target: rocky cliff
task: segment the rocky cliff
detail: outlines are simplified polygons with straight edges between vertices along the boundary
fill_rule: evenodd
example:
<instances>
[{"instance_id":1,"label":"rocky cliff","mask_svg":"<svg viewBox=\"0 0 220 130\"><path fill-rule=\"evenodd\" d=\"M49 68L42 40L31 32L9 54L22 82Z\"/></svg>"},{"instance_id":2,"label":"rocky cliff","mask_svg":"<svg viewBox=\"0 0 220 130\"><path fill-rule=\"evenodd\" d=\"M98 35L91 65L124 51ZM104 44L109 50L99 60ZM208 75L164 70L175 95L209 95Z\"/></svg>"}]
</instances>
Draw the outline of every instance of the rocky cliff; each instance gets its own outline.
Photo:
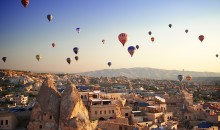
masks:
<instances>
[{"instance_id":1,"label":"rocky cliff","mask_svg":"<svg viewBox=\"0 0 220 130\"><path fill-rule=\"evenodd\" d=\"M94 129L89 119L88 112L82 101L78 92L75 86L69 82L70 86L66 88L63 94L62 95L60 109L60 127L59 125L60 130L92 130Z\"/></svg>"},{"instance_id":2,"label":"rocky cliff","mask_svg":"<svg viewBox=\"0 0 220 130\"><path fill-rule=\"evenodd\" d=\"M36 102L32 111L30 121L28 126L28 130L37 130L41 129L46 130L57 130L59 125L59 112L61 95L57 90L54 85L52 81L48 79L46 79L40 89Z\"/></svg>"},{"instance_id":3,"label":"rocky cliff","mask_svg":"<svg viewBox=\"0 0 220 130\"><path fill-rule=\"evenodd\" d=\"M90 122L88 112L82 101L78 92L75 86L69 82L70 85L65 89L61 97L61 95L57 90L53 83L53 80L49 79L46 79L42 85L38 94L37 99L31 114L30 120L28 126L28 130L78 130L92 130L96 128L97 122L93 123Z\"/></svg>"}]
</instances>

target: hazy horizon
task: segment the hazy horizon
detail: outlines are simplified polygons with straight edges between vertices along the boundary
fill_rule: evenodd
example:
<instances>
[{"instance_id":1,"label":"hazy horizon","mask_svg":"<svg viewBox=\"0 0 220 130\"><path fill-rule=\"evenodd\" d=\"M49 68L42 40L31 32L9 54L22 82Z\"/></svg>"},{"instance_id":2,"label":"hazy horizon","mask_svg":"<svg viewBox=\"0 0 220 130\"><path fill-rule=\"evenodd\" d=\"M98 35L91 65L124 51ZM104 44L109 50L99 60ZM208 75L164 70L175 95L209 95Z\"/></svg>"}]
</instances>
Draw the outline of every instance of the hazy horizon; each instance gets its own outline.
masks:
<instances>
[{"instance_id":1,"label":"hazy horizon","mask_svg":"<svg viewBox=\"0 0 220 130\"><path fill-rule=\"evenodd\" d=\"M40 71L42 70L36 71L27 70L11 69L0 69L0 70L4 70L19 71L30 71L36 73L46 73L61 74L65 73L72 74L79 74L83 73L94 72L106 70L113 70L128 69L138 69L136 68L145 69L143 68L152 69L160 70L171 71L178 71L184 73L188 72L192 72L207 73L215 73L220 74L220 72L216 72L204 71L199 71L183 70L167 69L156 68L148 67L132 67L130 68L114 68L116 69L109 68L105 69L93 70L88 71L76 72L67 72L51 71Z\"/></svg>"},{"instance_id":2,"label":"hazy horizon","mask_svg":"<svg viewBox=\"0 0 220 130\"><path fill-rule=\"evenodd\" d=\"M0 6L1 9L0 14L1 19L0 24L0 69L21 70L37 72L70 73L78 73L108 69L112 69L144 67L159 69L170 70L205 72L209 72L220 73L220 58L215 56L216 54L220 55L220 40L219 36L220 32L220 16L220 0L209 1L203 0L167 1L159 0L155 1L145 0L136 1L128 0L126 2L122 0L101 1L97 0L91 1L87 0L83 1L73 1L43 0L31 1L25 9L19 0L4 1L2 0ZM117 38L120 33L128 33L128 40L124 47ZM137 44L141 47L135 52L132 58L126 49L130 46L136 46ZM73 51L73 47L78 47L79 51L77 55L80 59L76 62L74 58L76 55ZM198 40L199 35L204 35L206 39L202 42ZM70 66L66 61L67 56L73 59ZM52 15L53 19L49 22L47 18L48 13ZM35 57L39 53L43 58L37 61ZM8 60L4 63L1 59L6 56ZM75 29L79 27L81 29L79 34ZM152 36L156 39L152 44L151 39ZM107 64L110 61L112 64L110 68ZM55 43L55 48L52 47L51 43ZM167 24L173 24L170 29ZM102 39L105 39L105 44L102 43ZM185 33L186 28L189 32ZM152 32L151 36L147 33Z\"/></svg>"}]
</instances>

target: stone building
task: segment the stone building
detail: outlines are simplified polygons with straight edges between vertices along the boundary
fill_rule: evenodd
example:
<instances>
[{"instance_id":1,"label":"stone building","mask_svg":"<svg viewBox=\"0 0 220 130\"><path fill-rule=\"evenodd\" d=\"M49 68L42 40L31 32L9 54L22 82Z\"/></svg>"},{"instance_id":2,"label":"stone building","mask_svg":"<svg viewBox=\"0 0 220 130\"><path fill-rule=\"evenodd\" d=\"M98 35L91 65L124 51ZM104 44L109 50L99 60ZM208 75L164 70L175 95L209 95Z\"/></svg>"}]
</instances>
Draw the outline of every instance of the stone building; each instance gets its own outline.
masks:
<instances>
[{"instance_id":1,"label":"stone building","mask_svg":"<svg viewBox=\"0 0 220 130\"><path fill-rule=\"evenodd\" d=\"M112 100L106 99L91 99L90 112L90 119L93 120L98 120L96 119L103 120L116 118L115 109L115 104L112 103Z\"/></svg>"},{"instance_id":2,"label":"stone building","mask_svg":"<svg viewBox=\"0 0 220 130\"><path fill-rule=\"evenodd\" d=\"M16 116L12 113L0 113L0 130L14 130L17 124L17 120Z\"/></svg>"},{"instance_id":3,"label":"stone building","mask_svg":"<svg viewBox=\"0 0 220 130\"><path fill-rule=\"evenodd\" d=\"M13 97L13 102L17 105L26 105L28 102L28 96L20 95Z\"/></svg>"}]
</instances>

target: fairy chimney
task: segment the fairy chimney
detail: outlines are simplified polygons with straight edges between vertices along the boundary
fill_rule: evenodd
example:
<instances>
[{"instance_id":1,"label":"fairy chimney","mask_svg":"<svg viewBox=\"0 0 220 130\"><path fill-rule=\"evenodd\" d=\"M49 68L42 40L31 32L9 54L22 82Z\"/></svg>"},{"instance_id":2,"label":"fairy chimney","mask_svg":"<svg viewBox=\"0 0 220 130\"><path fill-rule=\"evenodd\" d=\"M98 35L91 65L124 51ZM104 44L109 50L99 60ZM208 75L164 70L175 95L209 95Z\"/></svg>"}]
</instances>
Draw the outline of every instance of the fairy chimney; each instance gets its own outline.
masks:
<instances>
[{"instance_id":1,"label":"fairy chimney","mask_svg":"<svg viewBox=\"0 0 220 130\"><path fill-rule=\"evenodd\" d=\"M64 93L63 93L61 98L60 113L59 130L92 130L94 129L89 119L88 112L82 101L78 92L75 86L71 83L70 83L71 85L65 88Z\"/></svg>"},{"instance_id":2,"label":"fairy chimney","mask_svg":"<svg viewBox=\"0 0 220 130\"><path fill-rule=\"evenodd\" d=\"M60 105L60 101L61 95L57 90L54 85L52 80L48 79L46 79L42 85L42 87L41 87L38 95L34 106L32 111L29 123L27 128L29 129L27 130L58 130L59 124L59 115L60 109L59 111Z\"/></svg>"}]
</instances>

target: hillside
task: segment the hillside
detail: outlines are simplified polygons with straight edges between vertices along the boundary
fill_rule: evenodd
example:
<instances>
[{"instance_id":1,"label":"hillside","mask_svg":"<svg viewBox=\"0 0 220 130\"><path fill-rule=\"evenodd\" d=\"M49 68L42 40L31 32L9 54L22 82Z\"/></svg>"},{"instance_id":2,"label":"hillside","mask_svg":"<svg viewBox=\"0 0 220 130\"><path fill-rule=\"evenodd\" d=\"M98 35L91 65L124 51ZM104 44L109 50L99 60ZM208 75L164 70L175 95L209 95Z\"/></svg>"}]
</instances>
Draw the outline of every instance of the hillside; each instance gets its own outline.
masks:
<instances>
[{"instance_id":1,"label":"hillside","mask_svg":"<svg viewBox=\"0 0 220 130\"><path fill-rule=\"evenodd\" d=\"M80 73L80 75L92 76L97 77L102 77L100 76L107 77L114 77L125 76L129 78L140 78L157 79L165 79L176 80L177 75L181 74L184 75L190 75L194 77L204 77L210 78L215 77L215 80L220 80L220 73L208 72L201 72L189 71L185 71L171 70L167 70L151 68L123 68L119 69L109 69L93 71L88 72ZM202 78L198 78L200 79Z\"/></svg>"}]
</instances>

